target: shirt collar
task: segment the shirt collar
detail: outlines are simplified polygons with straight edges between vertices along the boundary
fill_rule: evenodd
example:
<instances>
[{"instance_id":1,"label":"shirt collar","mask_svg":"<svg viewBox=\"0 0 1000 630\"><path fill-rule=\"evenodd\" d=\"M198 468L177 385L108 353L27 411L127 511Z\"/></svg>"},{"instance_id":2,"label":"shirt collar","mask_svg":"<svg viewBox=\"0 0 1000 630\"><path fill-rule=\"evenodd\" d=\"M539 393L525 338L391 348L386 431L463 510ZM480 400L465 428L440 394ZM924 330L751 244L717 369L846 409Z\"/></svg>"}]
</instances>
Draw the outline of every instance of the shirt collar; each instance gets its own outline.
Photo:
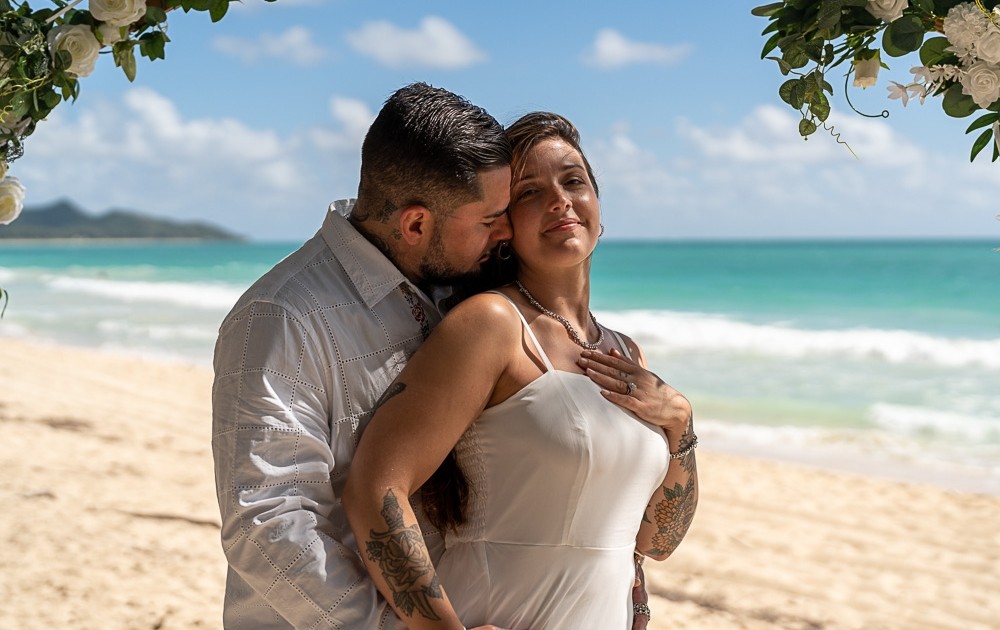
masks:
<instances>
[{"instance_id":1,"label":"shirt collar","mask_svg":"<svg viewBox=\"0 0 1000 630\"><path fill-rule=\"evenodd\" d=\"M408 280L396 266L377 248L368 241L348 220L357 199L341 199L332 203L321 229L321 234L334 256L339 261L367 307L372 308L402 283L409 285L422 299L440 309L437 304L453 292L449 288L441 288L434 291L433 299L428 298L421 290Z\"/></svg>"}]
</instances>

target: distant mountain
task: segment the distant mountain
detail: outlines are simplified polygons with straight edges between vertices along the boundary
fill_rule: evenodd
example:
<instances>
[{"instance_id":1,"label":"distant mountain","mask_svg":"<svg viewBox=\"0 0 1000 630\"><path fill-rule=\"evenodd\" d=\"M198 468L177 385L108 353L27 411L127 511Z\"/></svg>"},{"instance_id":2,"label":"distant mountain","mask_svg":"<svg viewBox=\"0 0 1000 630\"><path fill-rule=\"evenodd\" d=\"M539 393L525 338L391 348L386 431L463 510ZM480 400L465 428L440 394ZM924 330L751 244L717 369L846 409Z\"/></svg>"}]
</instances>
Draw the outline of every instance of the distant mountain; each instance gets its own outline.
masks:
<instances>
[{"instance_id":1,"label":"distant mountain","mask_svg":"<svg viewBox=\"0 0 1000 630\"><path fill-rule=\"evenodd\" d=\"M223 240L243 240L240 236L215 226L200 222L180 222L150 217L136 212L121 210L112 210L97 216L86 213L70 201L62 200L46 206L24 210L18 219L6 226L0 226L0 239L113 238L184 239Z\"/></svg>"}]
</instances>

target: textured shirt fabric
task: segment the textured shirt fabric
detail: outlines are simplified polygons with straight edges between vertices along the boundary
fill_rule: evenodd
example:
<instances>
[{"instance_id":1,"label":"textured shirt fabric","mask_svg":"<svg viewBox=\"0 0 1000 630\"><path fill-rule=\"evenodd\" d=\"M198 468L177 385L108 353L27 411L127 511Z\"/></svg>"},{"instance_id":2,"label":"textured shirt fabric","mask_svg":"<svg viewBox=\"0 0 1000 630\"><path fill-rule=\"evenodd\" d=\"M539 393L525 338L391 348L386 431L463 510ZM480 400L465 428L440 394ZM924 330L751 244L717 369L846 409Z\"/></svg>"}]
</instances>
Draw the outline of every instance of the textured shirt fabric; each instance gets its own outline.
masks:
<instances>
[{"instance_id":1,"label":"textured shirt fabric","mask_svg":"<svg viewBox=\"0 0 1000 630\"><path fill-rule=\"evenodd\" d=\"M377 400L441 317L440 310L346 220L354 200L335 201L318 233L257 281L241 298L223 321L215 351L213 399L213 444L217 492L222 520L222 544L229 564L224 607L224 627L262 630L296 628L402 628L368 576L340 500L352 457ZM443 545L439 535L420 519L433 560L440 555Z\"/></svg>"}]
</instances>

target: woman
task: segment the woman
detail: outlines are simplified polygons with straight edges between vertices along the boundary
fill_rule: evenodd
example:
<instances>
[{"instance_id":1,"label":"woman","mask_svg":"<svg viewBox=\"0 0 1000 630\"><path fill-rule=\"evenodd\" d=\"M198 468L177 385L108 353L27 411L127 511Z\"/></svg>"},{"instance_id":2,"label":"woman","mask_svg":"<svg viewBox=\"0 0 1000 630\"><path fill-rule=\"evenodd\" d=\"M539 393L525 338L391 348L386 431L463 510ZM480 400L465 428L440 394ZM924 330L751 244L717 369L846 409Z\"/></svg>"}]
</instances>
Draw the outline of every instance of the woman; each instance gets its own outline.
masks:
<instances>
[{"instance_id":1,"label":"woman","mask_svg":"<svg viewBox=\"0 0 1000 630\"><path fill-rule=\"evenodd\" d=\"M633 554L663 559L673 551L689 526L698 495L689 401L645 368L645 359L633 341L601 326L589 311L591 257L602 229L596 184L573 125L559 115L534 112L507 129L514 151L509 212L514 234L510 246L517 257L516 281L495 291L475 295L452 310L387 391L359 445L342 499L363 556L375 583L409 628L460 628L490 623L506 628L628 628L632 618ZM427 512L445 532L446 550L434 571L408 498L435 474L424 493ZM458 465L437 469L453 450Z\"/></svg>"}]
</instances>

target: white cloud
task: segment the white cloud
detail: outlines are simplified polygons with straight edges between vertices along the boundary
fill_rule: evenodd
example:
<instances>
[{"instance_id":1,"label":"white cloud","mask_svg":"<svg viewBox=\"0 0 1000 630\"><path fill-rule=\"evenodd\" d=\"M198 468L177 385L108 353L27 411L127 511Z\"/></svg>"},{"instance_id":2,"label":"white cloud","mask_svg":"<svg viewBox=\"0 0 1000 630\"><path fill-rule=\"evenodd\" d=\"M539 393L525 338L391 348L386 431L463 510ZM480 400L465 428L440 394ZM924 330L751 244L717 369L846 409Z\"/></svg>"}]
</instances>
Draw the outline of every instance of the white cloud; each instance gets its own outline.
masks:
<instances>
[{"instance_id":1,"label":"white cloud","mask_svg":"<svg viewBox=\"0 0 1000 630\"><path fill-rule=\"evenodd\" d=\"M339 129L334 130L325 129L316 129L310 135L311 140L321 149L348 152L360 155L361 145L368 130L376 115L367 104L359 100L335 96L330 99L330 112Z\"/></svg>"},{"instance_id":2,"label":"white cloud","mask_svg":"<svg viewBox=\"0 0 1000 630\"><path fill-rule=\"evenodd\" d=\"M676 139L653 138L646 129L643 140L636 140L625 126L619 125L593 143L590 157L601 183L605 221L612 236L641 238L651 234L670 237L840 237L965 236L995 232L995 191L1000 184L1000 175L989 163L971 164L961 162L964 156L931 151L901 135L885 122L850 118L837 125L860 159L820 131L806 143L797 135L797 116L769 106L754 109L744 120L728 127L701 127L679 120Z\"/></svg>"},{"instance_id":3,"label":"white cloud","mask_svg":"<svg viewBox=\"0 0 1000 630\"><path fill-rule=\"evenodd\" d=\"M593 43L583 57L585 62L595 67L603 69L616 69L630 64L643 63L668 64L674 63L684 58L691 51L692 47L686 44L670 46L661 44L636 42L628 39L614 29L602 29L597 34Z\"/></svg>"},{"instance_id":4,"label":"white cloud","mask_svg":"<svg viewBox=\"0 0 1000 630\"><path fill-rule=\"evenodd\" d=\"M460 69L485 61L487 57L475 44L452 24L440 17L429 16L424 18L416 29L409 30L384 21L366 23L360 30L347 35L347 41L357 51L373 58L383 65L394 68L411 67L423 67L449 69Z\"/></svg>"},{"instance_id":5,"label":"white cloud","mask_svg":"<svg viewBox=\"0 0 1000 630\"><path fill-rule=\"evenodd\" d=\"M329 55L328 51L314 41L309 31L303 27L296 26L276 35L264 33L254 40L228 36L217 36L212 43L214 48L224 54L238 58L247 63L254 63L267 59L285 60L298 65L308 65L320 62Z\"/></svg>"},{"instance_id":6,"label":"white cloud","mask_svg":"<svg viewBox=\"0 0 1000 630\"><path fill-rule=\"evenodd\" d=\"M330 200L355 194L357 183L358 130L364 118L363 104L342 99L331 104L343 139L337 147L319 146L314 140L314 132L333 134L327 126L283 136L271 129L255 128L233 118L186 119L171 100L147 88L135 88L127 92L121 102L93 101L84 109L57 109L26 142L26 155L12 165L12 174L19 176L28 189L28 207L68 197L92 212L121 207L174 218L206 220L262 238L301 238L315 231ZM348 151L348 138L357 143Z\"/></svg>"},{"instance_id":7,"label":"white cloud","mask_svg":"<svg viewBox=\"0 0 1000 630\"><path fill-rule=\"evenodd\" d=\"M737 127L707 129L694 127L682 122L677 130L706 156L716 158L721 157L739 162L825 163L830 162L855 161L850 150L868 165L914 165L926 159L923 149L898 134L886 122L850 117L833 123L828 120L832 132L821 127L806 141L798 134L799 117L788 108L769 105L755 108ZM845 144L838 144L836 134Z\"/></svg>"}]
</instances>

